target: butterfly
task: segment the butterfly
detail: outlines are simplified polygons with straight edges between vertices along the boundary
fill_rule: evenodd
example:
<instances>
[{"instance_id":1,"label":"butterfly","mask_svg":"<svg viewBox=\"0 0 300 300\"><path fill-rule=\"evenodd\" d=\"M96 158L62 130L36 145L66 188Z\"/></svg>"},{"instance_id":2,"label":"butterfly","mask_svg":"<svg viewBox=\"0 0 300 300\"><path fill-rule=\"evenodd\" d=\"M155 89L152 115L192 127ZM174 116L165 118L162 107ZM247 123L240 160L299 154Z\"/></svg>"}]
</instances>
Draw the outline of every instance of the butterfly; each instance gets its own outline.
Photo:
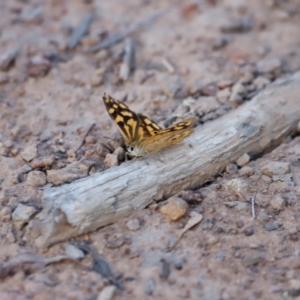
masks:
<instances>
[{"instance_id":1,"label":"butterfly","mask_svg":"<svg viewBox=\"0 0 300 300\"><path fill-rule=\"evenodd\" d=\"M195 117L191 117L175 124L172 126L165 129L161 128L157 123L142 114L138 114L129 109L128 106L121 102L115 101L112 97L104 95L103 100L106 108L109 115L116 125L124 138L127 145L127 150L130 156L144 156L145 154L158 151L168 147L174 144L180 143L183 139L191 135L194 131L191 127L196 119Z\"/></svg>"}]
</instances>

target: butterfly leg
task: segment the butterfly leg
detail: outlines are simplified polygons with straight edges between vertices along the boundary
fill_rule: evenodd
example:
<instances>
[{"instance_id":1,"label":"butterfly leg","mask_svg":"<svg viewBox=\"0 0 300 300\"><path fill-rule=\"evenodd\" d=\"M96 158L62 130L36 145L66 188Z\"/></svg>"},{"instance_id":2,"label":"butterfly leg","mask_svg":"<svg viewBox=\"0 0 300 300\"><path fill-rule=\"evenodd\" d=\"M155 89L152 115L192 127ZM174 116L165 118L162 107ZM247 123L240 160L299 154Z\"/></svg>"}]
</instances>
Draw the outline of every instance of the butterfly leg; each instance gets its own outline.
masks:
<instances>
[{"instance_id":1,"label":"butterfly leg","mask_svg":"<svg viewBox=\"0 0 300 300\"><path fill-rule=\"evenodd\" d=\"M130 160L129 158L131 158L130 154L127 152L125 152L125 161L123 162L126 162Z\"/></svg>"}]
</instances>

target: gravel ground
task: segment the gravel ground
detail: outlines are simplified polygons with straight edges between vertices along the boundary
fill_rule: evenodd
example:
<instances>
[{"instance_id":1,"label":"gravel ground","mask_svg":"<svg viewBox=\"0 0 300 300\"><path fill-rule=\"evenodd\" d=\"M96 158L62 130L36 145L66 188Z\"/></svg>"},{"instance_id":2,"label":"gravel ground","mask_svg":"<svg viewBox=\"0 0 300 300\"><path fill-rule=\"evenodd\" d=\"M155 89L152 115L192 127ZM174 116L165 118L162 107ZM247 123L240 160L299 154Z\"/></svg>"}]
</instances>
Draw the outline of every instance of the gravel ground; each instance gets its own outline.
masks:
<instances>
[{"instance_id":1,"label":"gravel ground","mask_svg":"<svg viewBox=\"0 0 300 300\"><path fill-rule=\"evenodd\" d=\"M225 172L195 191L185 191L167 200L154 204L130 217L92 233L47 249L37 249L23 239L28 221L42 210L42 188L47 185L61 185L120 164L124 161L124 151L116 128L107 115L102 100L104 92L127 103L134 110L153 118L159 125L168 126L182 116L196 115L198 125L214 120L248 101L278 77L293 73L300 68L300 8L298 0L252 0L199 0L175 4L171 1L105 1L87 0L75 1L39 0L25 1L12 0L0 2L0 221L0 299L9 299L194 299L292 299L300 296L300 227L298 223L300 212L300 138L296 136L290 138L277 148L256 158L244 155L236 162L228 165ZM170 251L181 231L192 218L198 224L187 231ZM94 51L98 44L122 35L120 41ZM89 245L95 252L94 257L73 242Z\"/></svg>"}]
</instances>

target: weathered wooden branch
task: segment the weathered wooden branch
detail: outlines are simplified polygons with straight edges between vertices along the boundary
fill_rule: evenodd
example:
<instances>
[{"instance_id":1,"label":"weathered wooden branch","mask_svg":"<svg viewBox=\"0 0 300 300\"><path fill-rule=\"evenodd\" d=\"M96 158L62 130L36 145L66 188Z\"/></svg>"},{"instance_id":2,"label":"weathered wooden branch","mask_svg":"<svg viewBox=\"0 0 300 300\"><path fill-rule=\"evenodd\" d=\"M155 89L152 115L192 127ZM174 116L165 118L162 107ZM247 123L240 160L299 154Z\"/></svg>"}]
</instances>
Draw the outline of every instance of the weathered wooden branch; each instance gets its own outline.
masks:
<instances>
[{"instance_id":1,"label":"weathered wooden branch","mask_svg":"<svg viewBox=\"0 0 300 300\"><path fill-rule=\"evenodd\" d=\"M114 222L125 216L132 214L136 210L146 207L153 201L166 198L184 189L193 189L199 187L224 169L227 164L236 160L245 153L252 155L260 153L281 143L285 138L296 130L297 124L300 119L300 72L291 76L278 80L263 91L253 99L225 116L196 129L194 133L181 144L158 153L124 163L120 166L111 168L105 171L60 187L49 188L44 191L43 204L44 210L32 220L27 227L27 239L34 239L37 246L48 246L54 243L85 233L93 231L98 228Z\"/></svg>"}]
</instances>

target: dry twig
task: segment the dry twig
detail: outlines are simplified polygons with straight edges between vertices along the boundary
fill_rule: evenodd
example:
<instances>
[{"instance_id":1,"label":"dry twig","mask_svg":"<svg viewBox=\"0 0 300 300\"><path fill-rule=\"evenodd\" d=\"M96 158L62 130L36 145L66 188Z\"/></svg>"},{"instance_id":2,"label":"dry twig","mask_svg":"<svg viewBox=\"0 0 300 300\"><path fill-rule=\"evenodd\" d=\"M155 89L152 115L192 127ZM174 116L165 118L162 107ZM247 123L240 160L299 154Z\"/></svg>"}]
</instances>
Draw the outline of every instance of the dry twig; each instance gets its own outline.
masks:
<instances>
[{"instance_id":1,"label":"dry twig","mask_svg":"<svg viewBox=\"0 0 300 300\"><path fill-rule=\"evenodd\" d=\"M105 48L107 48L116 44L120 42L127 37L137 32L145 29L148 27L164 15L166 13L165 11L154 15L147 20L143 22L138 23L137 25L122 33L117 35L111 36L111 37L88 49L87 52L95 52Z\"/></svg>"},{"instance_id":2,"label":"dry twig","mask_svg":"<svg viewBox=\"0 0 300 300\"><path fill-rule=\"evenodd\" d=\"M77 28L75 28L71 36L70 41L68 47L70 49L74 49L81 40L83 36L87 33L92 22L94 17L93 13L88 13L84 18Z\"/></svg>"},{"instance_id":3,"label":"dry twig","mask_svg":"<svg viewBox=\"0 0 300 300\"><path fill-rule=\"evenodd\" d=\"M84 145L85 141L86 138L91 131L95 125L95 123L93 123L86 132L83 138L81 143L77 149L76 148L75 152L76 154L83 145Z\"/></svg>"}]
</instances>

